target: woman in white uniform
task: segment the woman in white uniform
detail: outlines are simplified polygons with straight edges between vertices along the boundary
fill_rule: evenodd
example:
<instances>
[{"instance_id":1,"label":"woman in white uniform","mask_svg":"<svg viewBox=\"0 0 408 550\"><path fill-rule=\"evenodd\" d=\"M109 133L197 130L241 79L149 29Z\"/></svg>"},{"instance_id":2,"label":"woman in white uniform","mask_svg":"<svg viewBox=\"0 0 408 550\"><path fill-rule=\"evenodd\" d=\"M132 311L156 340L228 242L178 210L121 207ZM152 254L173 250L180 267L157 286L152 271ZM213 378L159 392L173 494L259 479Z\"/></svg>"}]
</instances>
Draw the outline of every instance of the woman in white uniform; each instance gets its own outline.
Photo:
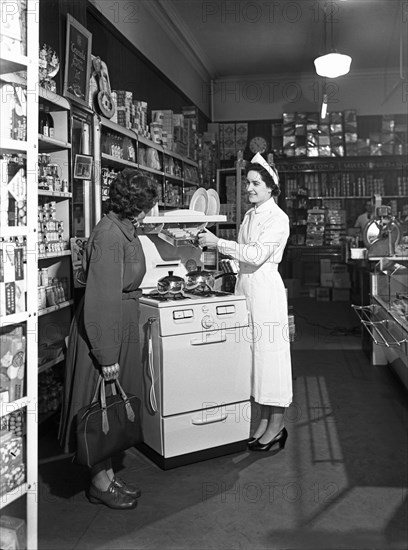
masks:
<instances>
[{"instance_id":1,"label":"woman in white uniform","mask_svg":"<svg viewBox=\"0 0 408 550\"><path fill-rule=\"evenodd\" d=\"M247 169L246 182L249 201L253 206L246 214L239 231L238 242L221 239L208 231L199 234L199 246L217 247L218 251L239 261L239 271L235 290L236 294L245 295L251 319L252 335L252 395L255 401L261 405L260 421L247 446L254 451L269 451L276 443L283 449L288 435L284 422L285 411L292 401L292 379L286 291L278 269L289 234L289 219L273 199L280 194L279 179L275 168L270 166L258 152Z\"/></svg>"}]
</instances>

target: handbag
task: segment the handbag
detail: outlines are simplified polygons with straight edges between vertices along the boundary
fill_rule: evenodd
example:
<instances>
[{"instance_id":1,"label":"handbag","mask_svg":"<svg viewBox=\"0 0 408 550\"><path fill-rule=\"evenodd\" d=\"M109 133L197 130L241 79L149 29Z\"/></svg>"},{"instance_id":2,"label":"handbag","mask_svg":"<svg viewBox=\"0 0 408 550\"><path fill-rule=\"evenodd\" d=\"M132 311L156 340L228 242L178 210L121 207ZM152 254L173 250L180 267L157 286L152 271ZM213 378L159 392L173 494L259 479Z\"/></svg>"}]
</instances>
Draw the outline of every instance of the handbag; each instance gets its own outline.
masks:
<instances>
[{"instance_id":1,"label":"handbag","mask_svg":"<svg viewBox=\"0 0 408 550\"><path fill-rule=\"evenodd\" d=\"M111 381L112 394L106 398L105 381L100 374L91 404L80 409L77 415L76 435L77 443L77 450L75 458L75 463L90 467L141 442L142 438L142 433L140 417L141 404L139 399L133 395L125 393L118 380Z\"/></svg>"}]
</instances>

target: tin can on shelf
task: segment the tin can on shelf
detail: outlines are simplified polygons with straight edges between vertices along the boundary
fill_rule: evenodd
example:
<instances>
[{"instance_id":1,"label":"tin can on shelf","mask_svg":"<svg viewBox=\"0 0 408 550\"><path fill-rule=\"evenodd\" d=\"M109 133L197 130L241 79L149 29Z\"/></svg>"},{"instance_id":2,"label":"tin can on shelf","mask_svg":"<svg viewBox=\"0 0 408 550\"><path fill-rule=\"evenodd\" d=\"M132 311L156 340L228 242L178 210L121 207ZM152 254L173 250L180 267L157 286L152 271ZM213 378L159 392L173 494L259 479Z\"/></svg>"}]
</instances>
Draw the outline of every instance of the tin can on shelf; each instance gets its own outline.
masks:
<instances>
[{"instance_id":1,"label":"tin can on shelf","mask_svg":"<svg viewBox=\"0 0 408 550\"><path fill-rule=\"evenodd\" d=\"M46 290L44 286L39 286L38 289L38 308L39 310L44 309L47 307L46 304Z\"/></svg>"},{"instance_id":2,"label":"tin can on shelf","mask_svg":"<svg viewBox=\"0 0 408 550\"><path fill-rule=\"evenodd\" d=\"M44 268L40 270L41 272L41 285L45 287L47 287L49 284L49 280L48 269L46 268Z\"/></svg>"},{"instance_id":3,"label":"tin can on shelf","mask_svg":"<svg viewBox=\"0 0 408 550\"><path fill-rule=\"evenodd\" d=\"M50 286L45 289L46 291L46 299L47 307L55 305L57 305L58 301L55 293L54 286Z\"/></svg>"}]
</instances>

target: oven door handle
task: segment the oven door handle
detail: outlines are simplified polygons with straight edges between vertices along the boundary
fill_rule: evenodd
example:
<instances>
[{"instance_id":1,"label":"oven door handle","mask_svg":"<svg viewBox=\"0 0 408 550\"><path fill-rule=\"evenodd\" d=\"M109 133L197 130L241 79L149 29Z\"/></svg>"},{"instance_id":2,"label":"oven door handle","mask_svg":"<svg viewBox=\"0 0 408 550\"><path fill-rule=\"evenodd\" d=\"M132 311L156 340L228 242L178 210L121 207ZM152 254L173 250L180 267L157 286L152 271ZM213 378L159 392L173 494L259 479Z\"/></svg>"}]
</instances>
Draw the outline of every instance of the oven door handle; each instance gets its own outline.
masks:
<instances>
[{"instance_id":1,"label":"oven door handle","mask_svg":"<svg viewBox=\"0 0 408 550\"><path fill-rule=\"evenodd\" d=\"M222 422L226 420L228 416L228 413L224 413L217 416L211 416L210 418L202 419L193 419L192 418L191 423L195 425L203 425L218 422Z\"/></svg>"},{"instance_id":2,"label":"oven door handle","mask_svg":"<svg viewBox=\"0 0 408 550\"><path fill-rule=\"evenodd\" d=\"M210 335L205 334L207 333L203 333L203 336L199 338L194 338L190 340L190 345L195 346L199 345L203 345L217 343L222 343L226 342L226 336Z\"/></svg>"}]
</instances>

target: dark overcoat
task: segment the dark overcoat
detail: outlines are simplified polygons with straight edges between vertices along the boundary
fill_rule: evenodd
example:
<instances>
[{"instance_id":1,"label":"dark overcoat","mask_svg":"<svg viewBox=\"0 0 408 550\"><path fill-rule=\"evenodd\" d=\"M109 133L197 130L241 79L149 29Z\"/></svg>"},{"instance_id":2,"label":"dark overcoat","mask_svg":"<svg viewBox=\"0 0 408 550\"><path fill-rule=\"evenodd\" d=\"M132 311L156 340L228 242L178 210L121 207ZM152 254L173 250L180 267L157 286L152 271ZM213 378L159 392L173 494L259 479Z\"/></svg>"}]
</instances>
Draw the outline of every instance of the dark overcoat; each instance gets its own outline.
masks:
<instances>
[{"instance_id":1,"label":"dark overcoat","mask_svg":"<svg viewBox=\"0 0 408 550\"><path fill-rule=\"evenodd\" d=\"M78 410L91 402L100 370L100 366L113 364L118 362L120 366L119 380L125 391L133 394L137 393L137 372L140 367L139 310L140 285L146 270L144 253L132 223L127 219L122 220L115 213L110 212L100 220L94 229L88 241L83 261L83 265L86 276L86 287L84 296L78 306L71 324L67 352L64 391L59 436L60 442L65 452L75 452L75 418Z\"/></svg>"}]
</instances>

